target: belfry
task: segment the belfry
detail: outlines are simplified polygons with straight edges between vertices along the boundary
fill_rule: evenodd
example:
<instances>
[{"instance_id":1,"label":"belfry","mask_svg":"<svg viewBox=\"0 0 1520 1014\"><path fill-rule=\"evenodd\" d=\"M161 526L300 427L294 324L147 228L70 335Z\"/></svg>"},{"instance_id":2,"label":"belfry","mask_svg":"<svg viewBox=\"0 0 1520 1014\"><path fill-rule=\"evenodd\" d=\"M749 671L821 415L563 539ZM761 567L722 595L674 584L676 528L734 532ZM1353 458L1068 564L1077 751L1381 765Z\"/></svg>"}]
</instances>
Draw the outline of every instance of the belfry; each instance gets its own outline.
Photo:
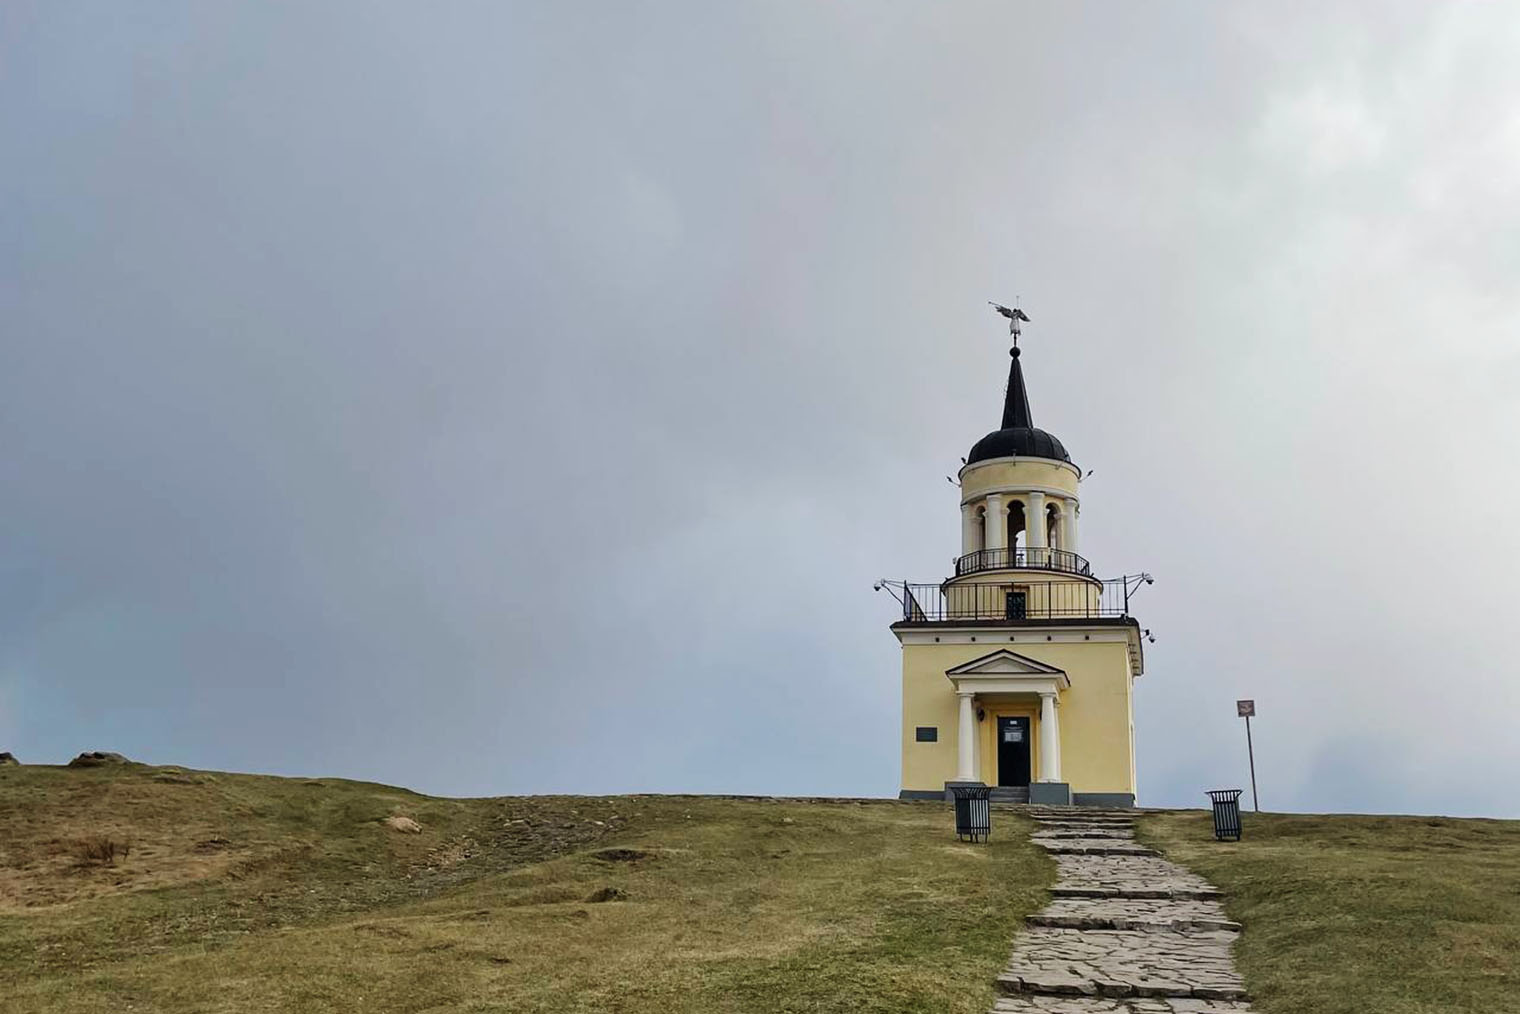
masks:
<instances>
[{"instance_id":1,"label":"belfry","mask_svg":"<svg viewBox=\"0 0 1520 1014\"><path fill-rule=\"evenodd\" d=\"M1133 684L1143 671L1143 632L1130 610L1130 596L1150 575L1099 580L1078 550L1079 484L1083 476L1058 438L1033 424L1017 343L1022 311L997 307L1010 321L1014 342L1001 426L974 443L959 473L961 548L950 577L937 584L881 582L899 598L902 617L891 628L902 645L902 798L944 798L954 784L990 784L996 801L1133 807L1136 796L1133 711Z\"/></svg>"}]
</instances>

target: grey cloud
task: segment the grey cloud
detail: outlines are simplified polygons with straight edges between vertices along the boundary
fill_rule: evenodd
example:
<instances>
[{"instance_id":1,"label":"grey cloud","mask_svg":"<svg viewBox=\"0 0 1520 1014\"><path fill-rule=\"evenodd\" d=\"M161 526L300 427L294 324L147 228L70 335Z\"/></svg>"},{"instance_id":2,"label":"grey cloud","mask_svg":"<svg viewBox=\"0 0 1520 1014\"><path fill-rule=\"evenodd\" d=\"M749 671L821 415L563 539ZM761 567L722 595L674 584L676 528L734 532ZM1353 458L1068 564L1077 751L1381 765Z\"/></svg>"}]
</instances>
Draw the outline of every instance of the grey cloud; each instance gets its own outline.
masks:
<instances>
[{"instance_id":1,"label":"grey cloud","mask_svg":"<svg viewBox=\"0 0 1520 1014\"><path fill-rule=\"evenodd\" d=\"M1510 11L1413 5L1257 10L1163 6L681 5L337 5L310 9L13 4L0 21L0 434L0 739L24 758L58 760L89 746L197 766L356 775L450 793L658 790L893 793L897 775L897 653L875 577L941 577L959 536L954 497L942 477L996 420L1005 352L984 300L1021 297L1033 317L1026 361L1035 416L1095 472L1084 498L1084 550L1104 572L1154 571L1142 617L1159 635L1137 695L1142 800L1183 804L1245 773L1234 697L1254 695L1269 805L1429 809L1445 798L1421 772L1465 770L1464 810L1514 813L1497 772L1520 762L1507 722L1518 698L1503 616L1520 545L1514 534L1517 366L1513 277L1520 77L1509 58ZM1379 779L1376 759L1392 757L1409 778Z\"/></svg>"}]
</instances>

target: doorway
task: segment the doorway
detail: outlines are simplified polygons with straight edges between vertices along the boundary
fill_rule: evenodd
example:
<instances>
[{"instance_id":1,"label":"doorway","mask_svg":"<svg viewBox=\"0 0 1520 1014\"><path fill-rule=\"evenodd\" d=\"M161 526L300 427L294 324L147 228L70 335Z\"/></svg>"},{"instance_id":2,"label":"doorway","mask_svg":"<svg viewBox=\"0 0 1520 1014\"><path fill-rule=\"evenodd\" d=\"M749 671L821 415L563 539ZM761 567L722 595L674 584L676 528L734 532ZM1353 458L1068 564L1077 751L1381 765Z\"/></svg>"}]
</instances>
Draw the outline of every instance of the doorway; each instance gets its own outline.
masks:
<instances>
[{"instance_id":1,"label":"doorway","mask_svg":"<svg viewBox=\"0 0 1520 1014\"><path fill-rule=\"evenodd\" d=\"M1029 786L1031 779L1030 719L1026 717L998 717L997 725L998 786Z\"/></svg>"}]
</instances>

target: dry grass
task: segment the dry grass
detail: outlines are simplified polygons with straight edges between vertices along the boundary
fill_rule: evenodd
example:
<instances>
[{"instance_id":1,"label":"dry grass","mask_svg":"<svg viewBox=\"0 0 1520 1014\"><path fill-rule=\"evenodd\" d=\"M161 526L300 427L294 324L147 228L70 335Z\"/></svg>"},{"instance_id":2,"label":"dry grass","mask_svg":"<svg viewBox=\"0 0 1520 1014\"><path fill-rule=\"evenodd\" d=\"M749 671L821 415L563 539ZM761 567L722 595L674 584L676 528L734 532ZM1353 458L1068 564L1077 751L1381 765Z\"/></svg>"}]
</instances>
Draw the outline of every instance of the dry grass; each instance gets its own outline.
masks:
<instances>
[{"instance_id":1,"label":"dry grass","mask_svg":"<svg viewBox=\"0 0 1520 1014\"><path fill-rule=\"evenodd\" d=\"M1214 843L1206 811L1149 814L1141 824L1141 836L1216 883L1228 894L1227 910L1246 927L1236 953L1247 983L1262 1014L1481 1014L1520 1010L1520 822L1416 817L1245 815L1243 842Z\"/></svg>"},{"instance_id":2,"label":"dry grass","mask_svg":"<svg viewBox=\"0 0 1520 1014\"><path fill-rule=\"evenodd\" d=\"M1041 904L1054 871L1008 816L991 847L955 844L946 807L931 804L787 802L669 797L442 800L360 783L174 773L136 766L122 769L7 768L0 772L0 825L21 832L0 844L0 965L0 1011L350 1011L699 1012L947 1011L982 1014L1021 917ZM113 868L54 864L49 843L75 841L91 832L134 844ZM381 820L401 812L421 823L421 833L392 832Z\"/></svg>"},{"instance_id":3,"label":"dry grass","mask_svg":"<svg viewBox=\"0 0 1520 1014\"><path fill-rule=\"evenodd\" d=\"M125 860L130 853L130 843L116 840L106 835L94 835L76 842L74 852L81 864L115 865L118 858Z\"/></svg>"}]
</instances>

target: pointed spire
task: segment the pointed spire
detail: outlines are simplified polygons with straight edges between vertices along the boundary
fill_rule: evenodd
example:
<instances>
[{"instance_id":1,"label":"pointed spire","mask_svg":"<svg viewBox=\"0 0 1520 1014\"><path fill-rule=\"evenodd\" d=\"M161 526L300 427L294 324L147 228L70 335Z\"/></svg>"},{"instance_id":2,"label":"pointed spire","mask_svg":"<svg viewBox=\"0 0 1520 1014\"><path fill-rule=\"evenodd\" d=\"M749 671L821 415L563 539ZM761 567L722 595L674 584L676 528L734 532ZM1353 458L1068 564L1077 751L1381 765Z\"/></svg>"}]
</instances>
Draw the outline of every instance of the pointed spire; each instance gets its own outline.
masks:
<instances>
[{"instance_id":1,"label":"pointed spire","mask_svg":"<svg viewBox=\"0 0 1520 1014\"><path fill-rule=\"evenodd\" d=\"M1016 346L1010 351L1011 362L1002 421L1002 429L1019 428L1033 428L1030 407L1020 364L1020 351Z\"/></svg>"}]
</instances>

